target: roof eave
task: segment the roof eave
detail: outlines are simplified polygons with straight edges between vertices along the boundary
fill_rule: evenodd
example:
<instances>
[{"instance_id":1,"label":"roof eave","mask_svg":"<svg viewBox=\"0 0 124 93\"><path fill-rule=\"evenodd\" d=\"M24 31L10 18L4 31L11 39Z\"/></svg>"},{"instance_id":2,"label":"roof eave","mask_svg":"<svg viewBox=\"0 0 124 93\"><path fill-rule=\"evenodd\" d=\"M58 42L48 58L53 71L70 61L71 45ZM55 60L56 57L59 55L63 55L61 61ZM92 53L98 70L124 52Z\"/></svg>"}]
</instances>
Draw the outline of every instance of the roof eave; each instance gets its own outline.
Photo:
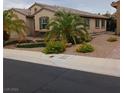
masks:
<instances>
[{"instance_id":1,"label":"roof eave","mask_svg":"<svg viewBox=\"0 0 124 93\"><path fill-rule=\"evenodd\" d=\"M13 10L25 16L27 16L27 15L13 8L10 9Z\"/></svg>"},{"instance_id":2,"label":"roof eave","mask_svg":"<svg viewBox=\"0 0 124 93\"><path fill-rule=\"evenodd\" d=\"M107 17L102 17L90 16L81 16L84 17L97 19L110 19Z\"/></svg>"},{"instance_id":3,"label":"roof eave","mask_svg":"<svg viewBox=\"0 0 124 93\"><path fill-rule=\"evenodd\" d=\"M32 15L33 16L34 16L38 13L44 9L54 12L57 12L55 10L49 9L44 7L44 8L41 9Z\"/></svg>"}]
</instances>

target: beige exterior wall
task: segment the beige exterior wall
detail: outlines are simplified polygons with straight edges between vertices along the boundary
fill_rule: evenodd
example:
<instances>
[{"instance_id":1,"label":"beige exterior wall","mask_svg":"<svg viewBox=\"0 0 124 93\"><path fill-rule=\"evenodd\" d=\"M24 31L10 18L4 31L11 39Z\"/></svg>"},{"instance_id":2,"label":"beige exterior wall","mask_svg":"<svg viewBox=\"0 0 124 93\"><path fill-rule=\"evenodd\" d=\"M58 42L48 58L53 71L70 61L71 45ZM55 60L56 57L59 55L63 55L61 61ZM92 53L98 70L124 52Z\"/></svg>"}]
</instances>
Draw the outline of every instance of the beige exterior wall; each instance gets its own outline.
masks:
<instances>
[{"instance_id":1,"label":"beige exterior wall","mask_svg":"<svg viewBox=\"0 0 124 93\"><path fill-rule=\"evenodd\" d=\"M19 19L24 20L25 24L27 22L26 18L27 17L22 14L13 10L12 10L14 14L16 14L17 15ZM13 32L12 34L11 32L10 38L18 39L16 38L18 38L18 34Z\"/></svg>"},{"instance_id":2,"label":"beige exterior wall","mask_svg":"<svg viewBox=\"0 0 124 93\"><path fill-rule=\"evenodd\" d=\"M90 18L90 27L89 31L88 29L89 33L95 32L99 32L106 31L106 20L105 21L105 27L103 28L102 29L101 23L102 19L100 19L100 27L98 28L96 28L95 23L96 25L95 21L96 23L96 19Z\"/></svg>"},{"instance_id":3,"label":"beige exterior wall","mask_svg":"<svg viewBox=\"0 0 124 93\"><path fill-rule=\"evenodd\" d=\"M27 35L32 36L34 36L35 32L34 34L34 19L32 18L27 18L26 20L28 21L26 21L28 32L27 30Z\"/></svg>"},{"instance_id":4,"label":"beige exterior wall","mask_svg":"<svg viewBox=\"0 0 124 93\"><path fill-rule=\"evenodd\" d=\"M45 30L40 30L40 29L39 25L40 27L39 22L39 18L45 16L49 17L49 19L54 18L54 12L44 9L45 10L43 10L36 14L34 18L35 22L35 31L42 31L40 32L44 31L42 32L47 31L49 30L45 29L47 30L43 29ZM95 25L95 20L97 20L93 18L89 18L90 20L90 28L88 29L89 33L95 32L99 32L106 31L106 19L105 22L105 28L102 28L101 25L101 20L103 19L100 19L100 28L96 28Z\"/></svg>"},{"instance_id":5,"label":"beige exterior wall","mask_svg":"<svg viewBox=\"0 0 124 93\"><path fill-rule=\"evenodd\" d=\"M26 16L18 12L14 11L12 12L17 15L19 19L24 20L26 23Z\"/></svg>"},{"instance_id":6,"label":"beige exterior wall","mask_svg":"<svg viewBox=\"0 0 124 93\"><path fill-rule=\"evenodd\" d=\"M118 34L119 36L120 32L120 3L119 1L117 8L117 30L116 34Z\"/></svg>"},{"instance_id":7,"label":"beige exterior wall","mask_svg":"<svg viewBox=\"0 0 124 93\"><path fill-rule=\"evenodd\" d=\"M17 15L19 19L24 20L25 23L27 27L27 32L26 30L27 35L32 35L33 37L34 33L34 19L33 18L29 18L22 14L18 12L14 11L12 12ZM18 35L15 33L13 33L12 36L13 37L14 37Z\"/></svg>"},{"instance_id":8,"label":"beige exterior wall","mask_svg":"<svg viewBox=\"0 0 124 93\"><path fill-rule=\"evenodd\" d=\"M35 10L36 8L38 12L41 8L40 6L36 5L34 5L34 6L30 8L31 12L31 15L35 13L36 12Z\"/></svg>"},{"instance_id":9,"label":"beige exterior wall","mask_svg":"<svg viewBox=\"0 0 124 93\"><path fill-rule=\"evenodd\" d=\"M28 31L27 35L29 35L33 36L37 33L36 32L40 33L38 32L47 32L48 30L49 29L44 29L40 30L40 23L39 25L40 22L39 21L40 17L45 17L43 16L49 17L49 20L53 18L54 18L54 14L56 13L47 9L44 9L40 11L36 14L35 14L34 18L28 18L24 15L15 11L13 11L19 18L20 19L24 20L28 28L28 29L27 33ZM102 28L101 25L101 18L100 21L100 28L96 28L95 25L95 20L97 19L93 18L89 18L90 20L90 28L88 29L89 33L98 32L106 31L106 19L105 22L105 28ZM34 5L31 9L32 13L34 13L34 9L36 8L40 9L40 7L36 5ZM13 34L12 37L17 37L17 35L15 34Z\"/></svg>"},{"instance_id":10,"label":"beige exterior wall","mask_svg":"<svg viewBox=\"0 0 124 93\"><path fill-rule=\"evenodd\" d=\"M115 17L117 22L117 26L116 29L115 34L120 35L120 0L119 0L115 2L112 2L111 7L112 5L115 9L116 7Z\"/></svg>"},{"instance_id":11,"label":"beige exterior wall","mask_svg":"<svg viewBox=\"0 0 124 93\"><path fill-rule=\"evenodd\" d=\"M49 31L46 29L47 30L43 29L45 30L40 30L40 29L39 25L40 27L39 23L39 18L45 16L49 17L49 20L53 18L54 16L54 12L53 12L49 10L44 9L42 10L38 13L36 14L34 18L35 22L35 31L42 31L40 32L45 31Z\"/></svg>"}]
</instances>

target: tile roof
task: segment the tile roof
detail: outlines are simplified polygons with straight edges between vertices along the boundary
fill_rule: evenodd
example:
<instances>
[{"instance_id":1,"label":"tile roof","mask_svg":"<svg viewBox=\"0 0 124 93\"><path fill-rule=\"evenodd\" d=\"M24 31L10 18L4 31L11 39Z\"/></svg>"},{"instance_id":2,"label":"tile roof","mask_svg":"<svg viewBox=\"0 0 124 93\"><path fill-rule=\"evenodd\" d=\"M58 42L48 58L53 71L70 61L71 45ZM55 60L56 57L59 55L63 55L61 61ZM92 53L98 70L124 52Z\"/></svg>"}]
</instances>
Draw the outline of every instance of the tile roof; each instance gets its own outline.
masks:
<instances>
[{"instance_id":1,"label":"tile roof","mask_svg":"<svg viewBox=\"0 0 124 93\"><path fill-rule=\"evenodd\" d=\"M24 9L16 8L12 8L12 10L14 10L24 15L29 16L31 15L31 11L28 9Z\"/></svg>"},{"instance_id":2,"label":"tile roof","mask_svg":"<svg viewBox=\"0 0 124 93\"><path fill-rule=\"evenodd\" d=\"M53 5L55 6L51 5L48 5L46 4L34 3L40 6L54 11L63 10L67 12L69 12L73 13L78 14L85 17L89 17L102 18L108 18L105 16L99 15L94 13L90 13L85 11L78 10L76 9L70 8L59 6Z\"/></svg>"},{"instance_id":3,"label":"tile roof","mask_svg":"<svg viewBox=\"0 0 124 93\"><path fill-rule=\"evenodd\" d=\"M36 3L32 5L29 9L25 9L13 8L14 10L19 12L27 16L31 16L31 12L30 9L32 6L36 4L37 5L42 6L40 7L44 8L57 12L55 11L63 10L67 12L72 12L70 13L78 14L84 17L88 17L99 18L108 18L105 16L99 15L92 13L90 13L88 12L75 9L64 7L54 5L50 5L38 3Z\"/></svg>"}]
</instances>

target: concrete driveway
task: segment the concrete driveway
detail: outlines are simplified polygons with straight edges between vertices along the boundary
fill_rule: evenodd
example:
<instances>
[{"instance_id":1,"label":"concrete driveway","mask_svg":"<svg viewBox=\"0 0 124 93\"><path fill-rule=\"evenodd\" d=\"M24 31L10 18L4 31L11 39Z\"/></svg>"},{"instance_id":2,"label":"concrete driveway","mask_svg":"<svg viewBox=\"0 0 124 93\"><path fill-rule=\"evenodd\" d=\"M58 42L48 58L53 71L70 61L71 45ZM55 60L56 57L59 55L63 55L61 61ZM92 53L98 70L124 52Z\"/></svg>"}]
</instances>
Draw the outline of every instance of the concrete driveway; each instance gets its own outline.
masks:
<instances>
[{"instance_id":1,"label":"concrete driveway","mask_svg":"<svg viewBox=\"0 0 124 93\"><path fill-rule=\"evenodd\" d=\"M21 61L6 59L5 58L3 63L4 65L4 93L120 93L120 78L118 77L111 76L98 74L85 72L83 71L69 69L51 66L40 64L33 63Z\"/></svg>"}]
</instances>

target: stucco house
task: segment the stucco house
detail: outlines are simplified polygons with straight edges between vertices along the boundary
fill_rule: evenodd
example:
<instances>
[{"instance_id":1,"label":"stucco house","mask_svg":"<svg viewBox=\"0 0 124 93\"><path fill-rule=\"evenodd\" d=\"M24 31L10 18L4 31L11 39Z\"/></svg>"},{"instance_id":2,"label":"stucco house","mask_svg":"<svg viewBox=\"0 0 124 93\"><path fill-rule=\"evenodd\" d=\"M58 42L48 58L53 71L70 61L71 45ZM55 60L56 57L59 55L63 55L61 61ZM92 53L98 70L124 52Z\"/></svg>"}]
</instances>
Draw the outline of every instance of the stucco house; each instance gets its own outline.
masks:
<instances>
[{"instance_id":1,"label":"stucco house","mask_svg":"<svg viewBox=\"0 0 124 93\"><path fill-rule=\"evenodd\" d=\"M12 8L12 10L20 19L24 20L27 26L29 31L28 30L28 35L33 36L37 36L41 35L46 32L50 30L46 27L47 25L49 20L53 18L54 18L55 11L56 12L60 10L63 10L67 12L72 12L70 13L78 14L82 17L86 19L87 24L89 25L88 29L89 33L98 32L106 31L106 25L107 17L100 15L95 14L87 12L74 9L65 7L55 6L43 4L37 3L35 3L27 9L24 9Z\"/></svg>"},{"instance_id":2,"label":"stucco house","mask_svg":"<svg viewBox=\"0 0 124 93\"><path fill-rule=\"evenodd\" d=\"M116 12L114 14L114 18L115 16L117 26L115 27L117 27L116 30L116 34L119 35L120 35L120 0L117 1L113 2L112 2L111 6L115 8L116 8Z\"/></svg>"}]
</instances>

